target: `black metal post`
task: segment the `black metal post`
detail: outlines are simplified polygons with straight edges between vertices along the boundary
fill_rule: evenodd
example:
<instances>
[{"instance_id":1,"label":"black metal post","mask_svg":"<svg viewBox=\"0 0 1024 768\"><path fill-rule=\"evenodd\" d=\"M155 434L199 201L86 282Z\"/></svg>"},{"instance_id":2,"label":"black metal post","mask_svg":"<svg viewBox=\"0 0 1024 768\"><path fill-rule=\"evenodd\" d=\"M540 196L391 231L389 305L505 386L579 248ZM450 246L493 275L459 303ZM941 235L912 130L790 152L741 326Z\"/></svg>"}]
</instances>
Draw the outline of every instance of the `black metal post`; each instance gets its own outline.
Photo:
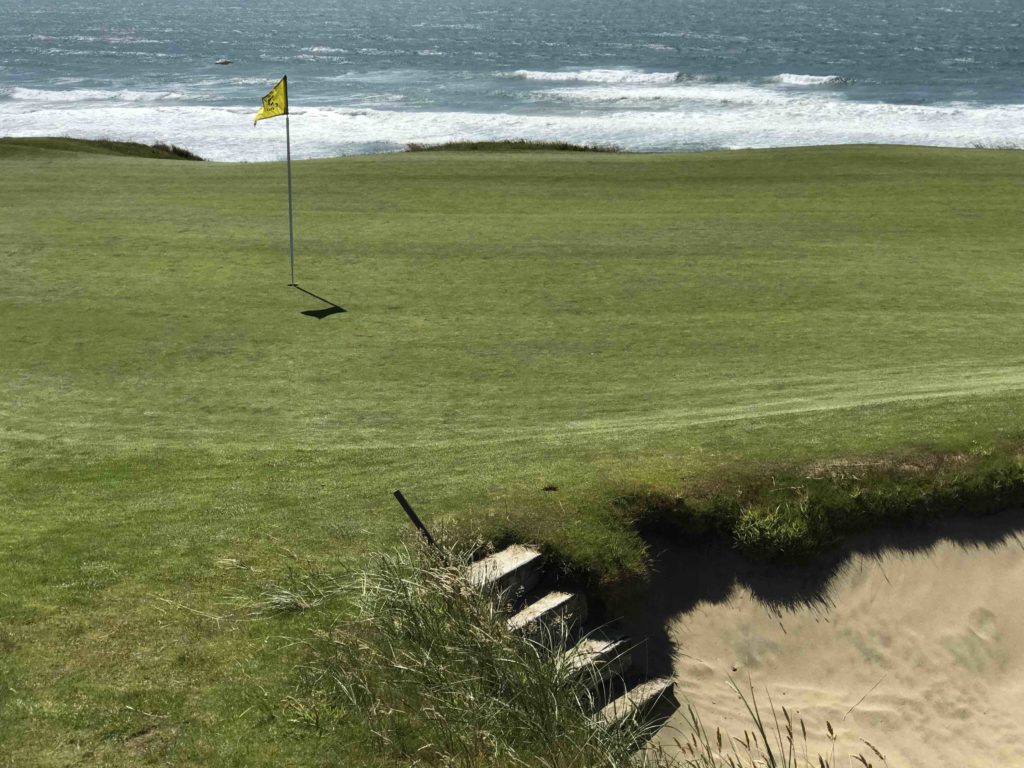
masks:
<instances>
[{"instance_id":1,"label":"black metal post","mask_svg":"<svg viewBox=\"0 0 1024 768\"><path fill-rule=\"evenodd\" d=\"M431 546L437 544L429 531L412 508L400 490L396 489L393 494L396 499L402 507L412 522L420 531Z\"/></svg>"}]
</instances>

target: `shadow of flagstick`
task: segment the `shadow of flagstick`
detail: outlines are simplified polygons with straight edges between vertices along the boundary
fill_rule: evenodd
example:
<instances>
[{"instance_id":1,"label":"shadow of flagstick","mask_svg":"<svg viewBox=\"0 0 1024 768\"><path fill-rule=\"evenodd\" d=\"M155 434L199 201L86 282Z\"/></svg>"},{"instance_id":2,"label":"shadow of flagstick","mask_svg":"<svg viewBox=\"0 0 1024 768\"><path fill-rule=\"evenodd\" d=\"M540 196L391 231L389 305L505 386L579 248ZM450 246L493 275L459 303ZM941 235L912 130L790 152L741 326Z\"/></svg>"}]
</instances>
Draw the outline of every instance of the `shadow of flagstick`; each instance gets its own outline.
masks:
<instances>
[{"instance_id":1,"label":"shadow of flagstick","mask_svg":"<svg viewBox=\"0 0 1024 768\"><path fill-rule=\"evenodd\" d=\"M301 311L301 314L319 319L322 319L334 314L347 312L346 310L338 305L326 299L303 288L296 283L292 287L328 305L325 309Z\"/></svg>"}]
</instances>

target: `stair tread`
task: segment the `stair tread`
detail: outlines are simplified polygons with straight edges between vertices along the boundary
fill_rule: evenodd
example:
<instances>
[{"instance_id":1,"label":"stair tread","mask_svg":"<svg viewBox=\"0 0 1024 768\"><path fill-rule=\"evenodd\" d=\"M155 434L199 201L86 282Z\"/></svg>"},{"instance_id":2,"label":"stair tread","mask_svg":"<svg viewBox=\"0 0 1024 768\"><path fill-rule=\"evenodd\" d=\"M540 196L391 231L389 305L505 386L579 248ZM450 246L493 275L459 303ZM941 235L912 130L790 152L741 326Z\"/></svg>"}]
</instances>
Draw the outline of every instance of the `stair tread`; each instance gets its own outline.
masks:
<instances>
[{"instance_id":1,"label":"stair tread","mask_svg":"<svg viewBox=\"0 0 1024 768\"><path fill-rule=\"evenodd\" d=\"M572 648L566 652L566 660L575 671L590 664L608 662L617 658L628 651L628 641L624 638L604 638L586 637L581 640Z\"/></svg>"},{"instance_id":2,"label":"stair tread","mask_svg":"<svg viewBox=\"0 0 1024 768\"><path fill-rule=\"evenodd\" d=\"M653 708L663 701L667 701L672 695L675 681L671 678L663 677L645 681L631 688L605 706L601 711L600 715L607 723L615 723L621 721L634 712L639 712Z\"/></svg>"},{"instance_id":3,"label":"stair tread","mask_svg":"<svg viewBox=\"0 0 1024 768\"><path fill-rule=\"evenodd\" d=\"M570 614L577 613L576 619L582 621L586 606L585 601L580 594L556 591L548 593L535 602L527 606L511 617L508 622L508 626L514 630L519 630L541 619L546 615L564 613Z\"/></svg>"},{"instance_id":4,"label":"stair tread","mask_svg":"<svg viewBox=\"0 0 1024 768\"><path fill-rule=\"evenodd\" d=\"M481 589L495 588L500 589L516 586L522 589L528 589L538 580L542 554L536 549L521 545L512 545L470 565L467 571L467 577L471 584Z\"/></svg>"},{"instance_id":5,"label":"stair tread","mask_svg":"<svg viewBox=\"0 0 1024 768\"><path fill-rule=\"evenodd\" d=\"M627 672L632 662L630 654L631 646L628 638L586 637L578 642L574 647L565 652L565 661L571 672L580 675L588 689L593 689L617 676L621 676Z\"/></svg>"}]
</instances>

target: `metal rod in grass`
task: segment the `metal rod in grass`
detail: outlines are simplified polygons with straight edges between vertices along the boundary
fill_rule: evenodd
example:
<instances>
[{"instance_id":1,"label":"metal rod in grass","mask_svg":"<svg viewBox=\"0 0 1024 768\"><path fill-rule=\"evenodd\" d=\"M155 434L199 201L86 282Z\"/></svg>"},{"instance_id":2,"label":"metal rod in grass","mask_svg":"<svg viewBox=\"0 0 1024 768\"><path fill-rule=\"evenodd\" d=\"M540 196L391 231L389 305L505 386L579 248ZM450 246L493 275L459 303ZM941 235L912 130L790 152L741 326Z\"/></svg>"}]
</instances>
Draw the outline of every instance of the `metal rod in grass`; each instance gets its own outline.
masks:
<instances>
[{"instance_id":1,"label":"metal rod in grass","mask_svg":"<svg viewBox=\"0 0 1024 768\"><path fill-rule=\"evenodd\" d=\"M416 528L420 531L425 538L428 544L432 546L437 546L435 539L406 499L400 490L397 489L392 492L394 496Z\"/></svg>"},{"instance_id":2,"label":"metal rod in grass","mask_svg":"<svg viewBox=\"0 0 1024 768\"><path fill-rule=\"evenodd\" d=\"M431 533L399 489L393 490L393 495L406 513L413 525L418 529L425 539L428 545L434 548L434 550L445 564L449 564L449 554L443 547L439 546Z\"/></svg>"}]
</instances>

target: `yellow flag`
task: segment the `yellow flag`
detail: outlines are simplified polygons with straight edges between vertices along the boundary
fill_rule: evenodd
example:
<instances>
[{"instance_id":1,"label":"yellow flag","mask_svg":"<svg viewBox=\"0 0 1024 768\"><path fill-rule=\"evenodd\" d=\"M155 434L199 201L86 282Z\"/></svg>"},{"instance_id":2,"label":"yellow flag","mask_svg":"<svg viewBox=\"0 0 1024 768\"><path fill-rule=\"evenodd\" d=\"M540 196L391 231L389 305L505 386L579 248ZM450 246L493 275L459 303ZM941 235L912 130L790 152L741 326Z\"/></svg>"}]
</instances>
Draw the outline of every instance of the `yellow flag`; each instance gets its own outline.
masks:
<instances>
[{"instance_id":1,"label":"yellow flag","mask_svg":"<svg viewBox=\"0 0 1024 768\"><path fill-rule=\"evenodd\" d=\"M257 113L254 119L254 126L259 120L288 114L287 82L287 78L285 75L262 100L262 107Z\"/></svg>"}]
</instances>

